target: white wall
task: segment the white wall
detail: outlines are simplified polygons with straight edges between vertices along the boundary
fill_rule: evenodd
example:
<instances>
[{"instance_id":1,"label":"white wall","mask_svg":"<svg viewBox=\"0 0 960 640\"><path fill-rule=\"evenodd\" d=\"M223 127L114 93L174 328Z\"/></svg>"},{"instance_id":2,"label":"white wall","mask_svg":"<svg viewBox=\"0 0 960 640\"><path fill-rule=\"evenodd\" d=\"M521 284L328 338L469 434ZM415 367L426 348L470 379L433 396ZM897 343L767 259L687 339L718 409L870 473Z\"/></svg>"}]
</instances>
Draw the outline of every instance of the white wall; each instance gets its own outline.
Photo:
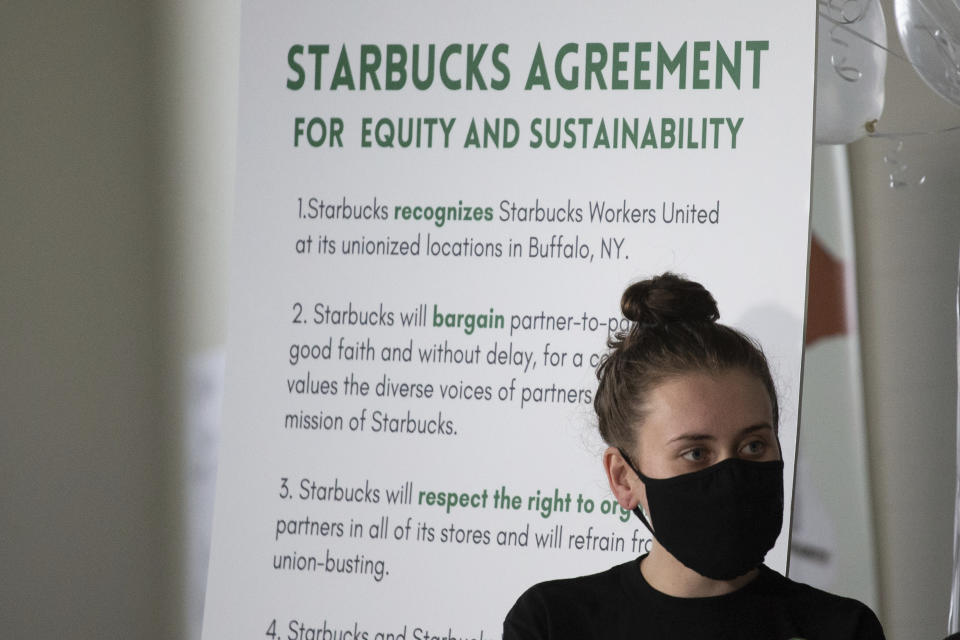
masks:
<instances>
[{"instance_id":1,"label":"white wall","mask_svg":"<svg viewBox=\"0 0 960 640\"><path fill-rule=\"evenodd\" d=\"M955 293L960 235L960 133L949 134L904 138L904 149L899 155L913 181L926 176L924 185L891 190L884 152L889 147L880 140L868 139L852 145L850 159L858 263L859 301L867 422L881 588L882 617L889 639L898 640L945 637L951 572L956 443L956 400ZM887 73L887 107L880 124L887 131L912 131L960 124L960 110L946 103L925 86L906 62L890 57ZM889 40L893 50L901 51L893 23L892 1L883 4L890 25Z\"/></svg>"},{"instance_id":2,"label":"white wall","mask_svg":"<svg viewBox=\"0 0 960 640\"><path fill-rule=\"evenodd\" d=\"M166 316L161 297L158 237L164 225L155 202L155 70L148 4L93 1L80 3L44 1L0 4L0 396L0 632L6 638L161 638L171 611L163 576L169 567L164 540L175 533L164 505L163 484L167 427L163 422L163 348Z\"/></svg>"},{"instance_id":3,"label":"white wall","mask_svg":"<svg viewBox=\"0 0 960 640\"><path fill-rule=\"evenodd\" d=\"M171 584L176 611L170 622L178 637L189 640L200 638L212 516L227 313L227 275L235 170L240 17L240 0L169 0L158 5L154 30L158 44L156 51L160 153L164 160L157 180L162 186L159 203L164 212L163 261L164 298L169 310L167 357L171 364L167 381L169 390L167 406L172 422L168 443L177 462L165 479L170 502L178 519L177 535L171 537Z\"/></svg>"}]
</instances>

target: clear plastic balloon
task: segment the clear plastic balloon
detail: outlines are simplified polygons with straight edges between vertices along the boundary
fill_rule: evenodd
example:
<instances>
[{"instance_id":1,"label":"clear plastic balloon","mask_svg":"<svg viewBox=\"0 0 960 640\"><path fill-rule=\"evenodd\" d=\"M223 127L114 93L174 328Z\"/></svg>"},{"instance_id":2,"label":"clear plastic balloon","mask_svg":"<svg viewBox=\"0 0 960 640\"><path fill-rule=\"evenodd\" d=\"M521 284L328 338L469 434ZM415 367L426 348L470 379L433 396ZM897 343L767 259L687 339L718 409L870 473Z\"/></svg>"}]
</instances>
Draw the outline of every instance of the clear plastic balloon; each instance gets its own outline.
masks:
<instances>
[{"instance_id":1,"label":"clear plastic balloon","mask_svg":"<svg viewBox=\"0 0 960 640\"><path fill-rule=\"evenodd\" d=\"M819 0L818 5L818 64L816 80L816 142L822 144L843 144L855 141L867 133L867 125L881 116L884 104L884 81L886 66L886 24L879 0Z\"/></svg>"},{"instance_id":2,"label":"clear plastic balloon","mask_svg":"<svg viewBox=\"0 0 960 640\"><path fill-rule=\"evenodd\" d=\"M960 106L960 3L956 0L894 0L895 14L899 36L907 57L923 80L938 94L955 105Z\"/></svg>"}]
</instances>

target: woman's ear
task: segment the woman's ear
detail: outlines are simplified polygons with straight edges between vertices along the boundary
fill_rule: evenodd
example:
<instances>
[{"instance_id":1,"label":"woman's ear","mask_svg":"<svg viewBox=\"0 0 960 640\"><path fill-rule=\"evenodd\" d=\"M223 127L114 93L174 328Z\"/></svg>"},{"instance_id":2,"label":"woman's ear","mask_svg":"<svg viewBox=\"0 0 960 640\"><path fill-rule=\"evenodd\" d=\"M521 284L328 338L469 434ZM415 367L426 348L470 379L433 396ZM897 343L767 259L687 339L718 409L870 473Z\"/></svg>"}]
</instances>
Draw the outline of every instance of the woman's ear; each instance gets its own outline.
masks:
<instances>
[{"instance_id":1,"label":"woman's ear","mask_svg":"<svg viewBox=\"0 0 960 640\"><path fill-rule=\"evenodd\" d=\"M620 506L625 509L632 510L640 503L645 501L645 491L642 483L635 472L631 468L617 448L609 446L603 454L603 463L610 487Z\"/></svg>"}]
</instances>

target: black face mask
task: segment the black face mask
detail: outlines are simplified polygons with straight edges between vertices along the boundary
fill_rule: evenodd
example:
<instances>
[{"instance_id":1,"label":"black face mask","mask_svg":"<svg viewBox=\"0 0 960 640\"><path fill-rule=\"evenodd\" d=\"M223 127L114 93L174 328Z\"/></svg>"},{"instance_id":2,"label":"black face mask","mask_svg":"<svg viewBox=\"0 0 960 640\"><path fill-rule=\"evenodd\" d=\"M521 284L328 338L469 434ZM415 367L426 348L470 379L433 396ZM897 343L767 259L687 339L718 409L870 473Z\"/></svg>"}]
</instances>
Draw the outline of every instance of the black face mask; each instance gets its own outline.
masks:
<instances>
[{"instance_id":1,"label":"black face mask","mask_svg":"<svg viewBox=\"0 0 960 640\"><path fill-rule=\"evenodd\" d=\"M648 507L657 524L655 531L638 506L633 511L653 534L659 543L685 566L708 578L719 580L730 580L746 573L759 565L774 544L781 531L784 505L783 496L783 460L760 462L731 458L697 471L669 478L656 479L643 476L622 449L621 454L645 485Z\"/></svg>"}]
</instances>

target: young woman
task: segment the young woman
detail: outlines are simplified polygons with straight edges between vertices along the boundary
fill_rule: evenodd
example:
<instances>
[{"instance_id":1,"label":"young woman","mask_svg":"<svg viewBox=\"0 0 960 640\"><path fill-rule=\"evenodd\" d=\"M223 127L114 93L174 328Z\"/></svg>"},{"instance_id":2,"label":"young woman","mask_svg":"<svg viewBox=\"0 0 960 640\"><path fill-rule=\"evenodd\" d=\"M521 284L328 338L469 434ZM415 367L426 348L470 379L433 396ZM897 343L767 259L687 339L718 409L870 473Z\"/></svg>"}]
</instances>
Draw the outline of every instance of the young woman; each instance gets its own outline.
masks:
<instances>
[{"instance_id":1,"label":"young woman","mask_svg":"<svg viewBox=\"0 0 960 640\"><path fill-rule=\"evenodd\" d=\"M864 604L790 581L761 563L781 532L783 513L783 463L778 437L778 406L776 392L765 357L758 346L738 331L717 322L719 315L714 299L701 285L669 273L631 285L623 295L620 307L633 328L609 342L610 352L599 368L595 406L601 435L609 446L602 459L611 489L621 506L632 510L652 531L655 540L648 554L599 574L535 585L521 596L504 620L504 640L670 639L847 640L883 640L879 620Z\"/></svg>"}]
</instances>

